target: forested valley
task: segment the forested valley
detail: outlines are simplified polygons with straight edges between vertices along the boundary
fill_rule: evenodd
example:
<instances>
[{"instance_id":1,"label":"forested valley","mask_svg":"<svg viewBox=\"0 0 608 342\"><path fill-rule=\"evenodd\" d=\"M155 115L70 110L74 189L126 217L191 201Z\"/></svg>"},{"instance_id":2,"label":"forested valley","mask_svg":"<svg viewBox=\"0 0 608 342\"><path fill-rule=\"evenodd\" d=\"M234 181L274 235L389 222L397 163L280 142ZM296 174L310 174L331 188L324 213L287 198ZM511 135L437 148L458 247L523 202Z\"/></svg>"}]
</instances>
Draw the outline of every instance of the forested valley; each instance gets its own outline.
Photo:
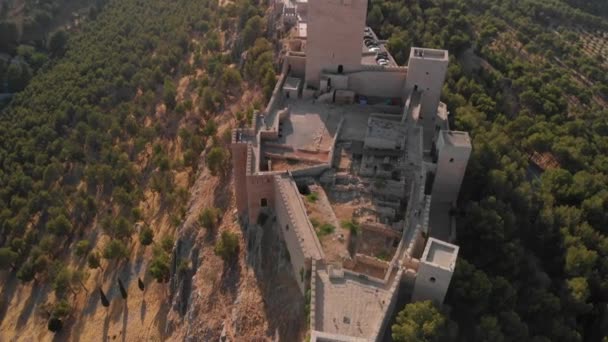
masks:
<instances>
[{"instance_id":1,"label":"forested valley","mask_svg":"<svg viewBox=\"0 0 608 342\"><path fill-rule=\"evenodd\" d=\"M373 1L369 9L368 24L389 42L389 49L400 63L405 63L411 46L449 49L452 56L443 98L451 111L452 128L471 132L474 146L457 212L459 259L443 313L422 305L407 305L401 316L401 329L393 329L393 337L402 341L418 340L501 341L606 341L608 322L606 307L608 300L608 99L608 36L607 3L602 1L480 0ZM428 317L433 321L423 327L415 317Z\"/></svg>"},{"instance_id":2,"label":"forested valley","mask_svg":"<svg viewBox=\"0 0 608 342\"><path fill-rule=\"evenodd\" d=\"M231 215L210 205L204 208L193 207L190 191L197 179L209 180L204 189L222 188L229 178L227 145L234 122L251 119L254 110L264 104L276 81L273 45L262 37L266 32L265 4L248 0L220 4L214 0L120 0L93 7L88 19L79 28L66 34L61 54L44 61L43 66L16 94L0 116L0 264L2 296L0 303L0 340L10 340L19 335L38 341L57 331L61 340L73 334L83 340L127 334L127 324L132 334L164 339L167 315L171 306L168 283L173 273L190 274L193 266L189 260L172 258L178 228L188 222L208 234L205 243L211 243L210 268L216 263L234 265L239 243L236 233L218 230L223 217ZM145 289L145 297L136 323L110 299L122 296L126 302L128 289ZM248 53L247 63L238 68L241 52ZM15 40L9 40L9 49L24 50ZM213 193L200 197L213 204ZM214 282L221 285L221 276Z\"/></svg>"}]
</instances>

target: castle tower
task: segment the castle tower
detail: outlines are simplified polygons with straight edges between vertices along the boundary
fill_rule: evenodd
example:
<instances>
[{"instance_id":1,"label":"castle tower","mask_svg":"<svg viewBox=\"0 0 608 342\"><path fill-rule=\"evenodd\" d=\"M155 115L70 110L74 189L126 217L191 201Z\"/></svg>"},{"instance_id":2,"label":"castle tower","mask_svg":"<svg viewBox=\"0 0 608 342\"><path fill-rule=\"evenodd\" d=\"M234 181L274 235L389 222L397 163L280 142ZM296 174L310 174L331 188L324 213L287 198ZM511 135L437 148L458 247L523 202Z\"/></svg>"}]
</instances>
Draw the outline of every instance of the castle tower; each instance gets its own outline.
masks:
<instances>
[{"instance_id":1,"label":"castle tower","mask_svg":"<svg viewBox=\"0 0 608 342\"><path fill-rule=\"evenodd\" d=\"M433 203L456 203L459 193L468 163L469 158L472 150L470 137L467 132L447 131L440 130L436 144L438 158L437 159L437 169L432 190L432 199Z\"/></svg>"},{"instance_id":2,"label":"castle tower","mask_svg":"<svg viewBox=\"0 0 608 342\"><path fill-rule=\"evenodd\" d=\"M459 247L433 238L429 238L421 259L416 277L412 298L412 302L430 300L440 307L443 303L455 268Z\"/></svg>"},{"instance_id":3,"label":"castle tower","mask_svg":"<svg viewBox=\"0 0 608 342\"><path fill-rule=\"evenodd\" d=\"M430 152L434 139L437 111L443 86L447 72L449 60L448 51L412 47L408 64L408 73L406 79L406 93L416 90L421 92L419 120L421 122L424 129L423 139L424 143L424 151Z\"/></svg>"},{"instance_id":4,"label":"castle tower","mask_svg":"<svg viewBox=\"0 0 608 342\"><path fill-rule=\"evenodd\" d=\"M331 70L336 73L349 71L359 68L361 64L364 32L368 0L308 0L307 40L306 45L306 84L319 89L320 75L323 70Z\"/></svg>"}]
</instances>

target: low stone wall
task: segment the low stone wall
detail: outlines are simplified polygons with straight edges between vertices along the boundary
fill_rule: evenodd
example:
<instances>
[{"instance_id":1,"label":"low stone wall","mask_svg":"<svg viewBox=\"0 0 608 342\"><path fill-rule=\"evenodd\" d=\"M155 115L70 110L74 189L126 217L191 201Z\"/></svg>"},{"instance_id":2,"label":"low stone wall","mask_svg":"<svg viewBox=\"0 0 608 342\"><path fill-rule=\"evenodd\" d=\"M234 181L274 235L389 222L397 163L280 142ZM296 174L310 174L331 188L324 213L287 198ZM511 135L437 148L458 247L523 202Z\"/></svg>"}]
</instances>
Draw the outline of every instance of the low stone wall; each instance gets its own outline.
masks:
<instances>
[{"instance_id":1,"label":"low stone wall","mask_svg":"<svg viewBox=\"0 0 608 342\"><path fill-rule=\"evenodd\" d=\"M331 167L329 163L324 163L326 164L323 164L307 168L291 171L291 174L295 177L318 177L324 172L329 169L331 169Z\"/></svg>"},{"instance_id":2,"label":"low stone wall","mask_svg":"<svg viewBox=\"0 0 608 342\"><path fill-rule=\"evenodd\" d=\"M366 255L357 253L355 257L356 262L359 263L384 270L385 273L388 268L389 268L389 263L385 261L377 259L378 258L368 256ZM382 280L379 281L383 282Z\"/></svg>"},{"instance_id":3,"label":"low stone wall","mask_svg":"<svg viewBox=\"0 0 608 342\"><path fill-rule=\"evenodd\" d=\"M361 229L362 229L375 232L382 235L393 238L401 238L401 234L392 229L388 228L385 227L378 224L366 223L364 223L360 225Z\"/></svg>"}]
</instances>

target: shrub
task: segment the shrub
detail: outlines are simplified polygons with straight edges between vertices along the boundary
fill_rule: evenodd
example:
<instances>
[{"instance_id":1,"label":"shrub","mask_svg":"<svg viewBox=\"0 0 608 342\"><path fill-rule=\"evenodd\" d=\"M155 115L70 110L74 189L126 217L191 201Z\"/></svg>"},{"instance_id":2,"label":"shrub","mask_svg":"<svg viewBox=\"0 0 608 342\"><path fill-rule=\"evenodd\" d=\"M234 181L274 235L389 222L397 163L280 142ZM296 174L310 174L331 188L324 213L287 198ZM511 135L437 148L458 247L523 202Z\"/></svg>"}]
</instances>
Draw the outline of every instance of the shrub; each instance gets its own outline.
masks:
<instances>
[{"instance_id":1,"label":"shrub","mask_svg":"<svg viewBox=\"0 0 608 342\"><path fill-rule=\"evenodd\" d=\"M75 247L75 254L79 257L84 257L88 252L90 246L90 242L87 240L82 240L78 241Z\"/></svg>"},{"instance_id":2,"label":"shrub","mask_svg":"<svg viewBox=\"0 0 608 342\"><path fill-rule=\"evenodd\" d=\"M234 233L229 232L225 231L221 233L221 237L216 244L214 250L215 254L219 256L226 261L233 259L237 255L239 243L238 240L238 236Z\"/></svg>"},{"instance_id":3,"label":"shrub","mask_svg":"<svg viewBox=\"0 0 608 342\"><path fill-rule=\"evenodd\" d=\"M351 219L350 221L345 220L341 222L341 226L345 229L348 229L352 235L358 235L360 231L360 227L358 223Z\"/></svg>"},{"instance_id":4,"label":"shrub","mask_svg":"<svg viewBox=\"0 0 608 342\"><path fill-rule=\"evenodd\" d=\"M317 235L320 237L325 236L331 234L335 231L335 226L332 225L327 223L325 223L319 227L317 231Z\"/></svg>"},{"instance_id":5,"label":"shrub","mask_svg":"<svg viewBox=\"0 0 608 342\"><path fill-rule=\"evenodd\" d=\"M199 216L199 224L203 227L209 229L214 229L217 227L219 220L219 210L216 208L205 208L201 213Z\"/></svg>"},{"instance_id":6,"label":"shrub","mask_svg":"<svg viewBox=\"0 0 608 342\"><path fill-rule=\"evenodd\" d=\"M118 240L112 240L105 245L103 252L103 257L107 259L117 259L126 258L129 254L127 248L123 242Z\"/></svg>"},{"instance_id":7,"label":"shrub","mask_svg":"<svg viewBox=\"0 0 608 342\"><path fill-rule=\"evenodd\" d=\"M87 259L87 263L89 268L94 269L99 268L101 267L101 263L100 256L98 252L92 252L88 255Z\"/></svg>"},{"instance_id":8,"label":"shrub","mask_svg":"<svg viewBox=\"0 0 608 342\"><path fill-rule=\"evenodd\" d=\"M146 246L150 245L153 241L154 237L154 233L152 229L147 226L144 226L141 230L139 234L139 240L142 245Z\"/></svg>"},{"instance_id":9,"label":"shrub","mask_svg":"<svg viewBox=\"0 0 608 342\"><path fill-rule=\"evenodd\" d=\"M167 282L170 278L170 255L161 248L157 246L153 249L153 258L149 266L149 272L153 278L157 280L158 283Z\"/></svg>"},{"instance_id":10,"label":"shrub","mask_svg":"<svg viewBox=\"0 0 608 342\"><path fill-rule=\"evenodd\" d=\"M207 155L207 164L210 171L212 175L216 176L224 173L226 170L228 158L228 153L224 148L220 147L213 147Z\"/></svg>"},{"instance_id":11,"label":"shrub","mask_svg":"<svg viewBox=\"0 0 608 342\"><path fill-rule=\"evenodd\" d=\"M173 237L169 235L165 235L161 240L161 247L166 253L170 253L173 249L174 244L175 242Z\"/></svg>"},{"instance_id":12,"label":"shrub","mask_svg":"<svg viewBox=\"0 0 608 342\"><path fill-rule=\"evenodd\" d=\"M311 194L306 195L306 198L309 203L313 203L317 202L318 198L318 194L315 192L309 193Z\"/></svg>"}]
</instances>

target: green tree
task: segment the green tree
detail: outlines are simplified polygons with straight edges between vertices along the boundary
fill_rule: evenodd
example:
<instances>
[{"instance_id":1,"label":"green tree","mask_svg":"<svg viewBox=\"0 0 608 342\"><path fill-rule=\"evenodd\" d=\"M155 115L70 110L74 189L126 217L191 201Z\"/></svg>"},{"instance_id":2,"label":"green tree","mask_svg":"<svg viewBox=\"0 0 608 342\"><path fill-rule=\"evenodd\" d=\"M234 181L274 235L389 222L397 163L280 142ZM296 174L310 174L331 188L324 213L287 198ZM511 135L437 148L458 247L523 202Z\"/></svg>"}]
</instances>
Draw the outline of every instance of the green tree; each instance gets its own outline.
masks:
<instances>
[{"instance_id":1,"label":"green tree","mask_svg":"<svg viewBox=\"0 0 608 342\"><path fill-rule=\"evenodd\" d=\"M238 70L234 68L226 68L223 73L222 78L222 84L225 89L229 91L236 89L239 89L242 83L242 79L240 74Z\"/></svg>"},{"instance_id":2,"label":"green tree","mask_svg":"<svg viewBox=\"0 0 608 342\"><path fill-rule=\"evenodd\" d=\"M88 267L92 269L101 268L101 258L98 252L92 252L88 254L87 261Z\"/></svg>"},{"instance_id":3,"label":"green tree","mask_svg":"<svg viewBox=\"0 0 608 342\"><path fill-rule=\"evenodd\" d=\"M176 104L176 99L177 91L175 86L171 79L167 78L164 82L163 91L163 97L166 107L171 110L175 108Z\"/></svg>"},{"instance_id":4,"label":"green tree","mask_svg":"<svg viewBox=\"0 0 608 342\"><path fill-rule=\"evenodd\" d=\"M232 260L237 254L239 245L238 236L234 233L227 231L223 231L220 238L216 243L214 249L215 254L219 256L226 261Z\"/></svg>"},{"instance_id":5,"label":"green tree","mask_svg":"<svg viewBox=\"0 0 608 342\"><path fill-rule=\"evenodd\" d=\"M153 243L154 235L154 233L152 229L146 225L141 230L139 234L139 240L142 245L147 246Z\"/></svg>"},{"instance_id":6,"label":"green tree","mask_svg":"<svg viewBox=\"0 0 608 342\"><path fill-rule=\"evenodd\" d=\"M11 248L4 247L0 249L0 270L6 270L14 266L14 264L18 258L18 254L10 249Z\"/></svg>"},{"instance_id":7,"label":"green tree","mask_svg":"<svg viewBox=\"0 0 608 342\"><path fill-rule=\"evenodd\" d=\"M247 21L243 30L241 33L243 48L245 50L252 46L256 40L262 35L263 26L263 22L261 17L256 15L252 17Z\"/></svg>"},{"instance_id":8,"label":"green tree","mask_svg":"<svg viewBox=\"0 0 608 342\"><path fill-rule=\"evenodd\" d=\"M83 257L86 256L89 250L90 244L89 240L81 240L77 242L75 250L75 254L79 257Z\"/></svg>"},{"instance_id":9,"label":"green tree","mask_svg":"<svg viewBox=\"0 0 608 342\"><path fill-rule=\"evenodd\" d=\"M589 274L593 269L598 258L597 252L588 249L581 244L577 244L568 248L566 255L566 262L565 269L567 273L573 276L584 276Z\"/></svg>"},{"instance_id":10,"label":"green tree","mask_svg":"<svg viewBox=\"0 0 608 342\"><path fill-rule=\"evenodd\" d=\"M24 282L28 282L33 280L35 279L36 271L34 265L31 261L26 261L20 268L17 273L17 277L20 281Z\"/></svg>"},{"instance_id":11,"label":"green tree","mask_svg":"<svg viewBox=\"0 0 608 342\"><path fill-rule=\"evenodd\" d=\"M205 208L201 213L199 216L199 224L203 227L207 229L214 229L217 227L219 220L219 210L216 208Z\"/></svg>"},{"instance_id":12,"label":"green tree","mask_svg":"<svg viewBox=\"0 0 608 342\"><path fill-rule=\"evenodd\" d=\"M216 176L224 174L226 170L228 161L228 153L224 148L220 147L214 147L207 153L207 165L212 175Z\"/></svg>"},{"instance_id":13,"label":"green tree","mask_svg":"<svg viewBox=\"0 0 608 342\"><path fill-rule=\"evenodd\" d=\"M60 236L66 236L72 233L72 223L68 220L66 216L62 214L51 219L47 224L47 229L55 235Z\"/></svg>"},{"instance_id":14,"label":"green tree","mask_svg":"<svg viewBox=\"0 0 608 342\"><path fill-rule=\"evenodd\" d=\"M170 278L170 257L168 253L164 251L161 247L155 246L153 250L153 258L149 266L149 271L150 275L160 283L167 282Z\"/></svg>"},{"instance_id":15,"label":"green tree","mask_svg":"<svg viewBox=\"0 0 608 342\"><path fill-rule=\"evenodd\" d=\"M50 35L49 41L49 50L53 56L62 56L65 52L68 40L68 34L63 30L59 30Z\"/></svg>"},{"instance_id":16,"label":"green tree","mask_svg":"<svg viewBox=\"0 0 608 342\"><path fill-rule=\"evenodd\" d=\"M127 258L129 254L126 245L122 241L118 240L112 240L106 244L103 251L103 257L106 259L118 259Z\"/></svg>"},{"instance_id":17,"label":"green tree","mask_svg":"<svg viewBox=\"0 0 608 342\"><path fill-rule=\"evenodd\" d=\"M426 301L407 304L403 310L397 315L396 322L392 327L392 337L395 342L408 342L412 341L427 342L439 341L446 333L446 327L447 321L443 314L439 312L432 302Z\"/></svg>"},{"instance_id":18,"label":"green tree","mask_svg":"<svg viewBox=\"0 0 608 342\"><path fill-rule=\"evenodd\" d=\"M570 293L574 300L579 303L586 303L586 302L590 295L590 292L588 284L587 279L583 277L578 277L567 280L567 286L570 291Z\"/></svg>"},{"instance_id":19,"label":"green tree","mask_svg":"<svg viewBox=\"0 0 608 342\"><path fill-rule=\"evenodd\" d=\"M32 77L32 72L30 66L25 62L18 62L14 63L10 63L10 64L7 70L7 76L8 90L11 92L18 92L23 90L27 85Z\"/></svg>"},{"instance_id":20,"label":"green tree","mask_svg":"<svg viewBox=\"0 0 608 342\"><path fill-rule=\"evenodd\" d=\"M482 316L480 322L476 328L475 334L476 336L476 341L485 342L501 342L505 341L505 337L502 332L500 325L496 317L492 316Z\"/></svg>"},{"instance_id":21,"label":"green tree","mask_svg":"<svg viewBox=\"0 0 608 342\"><path fill-rule=\"evenodd\" d=\"M174 242L175 244L174 239L171 235L166 235L162 237L161 242L161 247L166 253L170 253L173 250Z\"/></svg>"},{"instance_id":22,"label":"green tree","mask_svg":"<svg viewBox=\"0 0 608 342\"><path fill-rule=\"evenodd\" d=\"M372 8L367 17L367 21L368 25L376 29L380 27L380 26L384 20L384 16L380 7L380 5L374 4Z\"/></svg>"}]
</instances>

